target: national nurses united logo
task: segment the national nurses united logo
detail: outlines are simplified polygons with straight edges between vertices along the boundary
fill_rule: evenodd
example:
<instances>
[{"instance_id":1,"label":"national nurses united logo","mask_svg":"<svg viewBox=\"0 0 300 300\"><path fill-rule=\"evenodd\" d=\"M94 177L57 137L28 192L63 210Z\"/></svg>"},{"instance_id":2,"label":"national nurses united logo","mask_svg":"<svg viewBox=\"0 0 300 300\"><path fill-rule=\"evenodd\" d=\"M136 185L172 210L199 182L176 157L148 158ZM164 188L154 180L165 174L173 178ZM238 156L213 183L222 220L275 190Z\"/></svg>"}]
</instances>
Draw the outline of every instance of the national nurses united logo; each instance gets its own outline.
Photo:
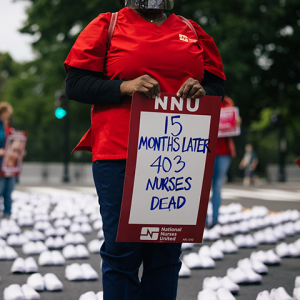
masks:
<instances>
[{"instance_id":1,"label":"national nurses united logo","mask_svg":"<svg viewBox=\"0 0 300 300\"><path fill-rule=\"evenodd\" d=\"M141 229L141 233L140 240L144 240L153 241L158 240L159 234L160 229L157 227L144 227Z\"/></svg>"},{"instance_id":2,"label":"national nurses united logo","mask_svg":"<svg viewBox=\"0 0 300 300\"><path fill-rule=\"evenodd\" d=\"M179 40L186 42L193 42L193 43L197 42L197 40L188 38L187 36L180 34L179 35Z\"/></svg>"}]
</instances>

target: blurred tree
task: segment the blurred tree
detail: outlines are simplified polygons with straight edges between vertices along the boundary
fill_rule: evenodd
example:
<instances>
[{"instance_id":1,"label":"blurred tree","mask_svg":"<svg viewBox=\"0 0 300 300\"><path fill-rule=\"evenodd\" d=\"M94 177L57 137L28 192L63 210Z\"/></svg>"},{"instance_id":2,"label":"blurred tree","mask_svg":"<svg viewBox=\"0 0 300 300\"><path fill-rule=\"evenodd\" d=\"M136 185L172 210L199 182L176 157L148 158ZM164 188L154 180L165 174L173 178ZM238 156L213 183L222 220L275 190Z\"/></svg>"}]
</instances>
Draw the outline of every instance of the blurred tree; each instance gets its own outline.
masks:
<instances>
[{"instance_id":1,"label":"blurred tree","mask_svg":"<svg viewBox=\"0 0 300 300\"><path fill-rule=\"evenodd\" d=\"M176 5L176 12L190 17L199 23L205 31L213 37L221 53L227 78L227 92L236 102L240 106L245 124L249 125L253 120L258 119L260 111L265 107L278 107L278 84L285 84L285 114L295 117L300 107L300 101L295 101L294 96L300 92L300 57L298 53L300 45L300 9L298 0L251 0L211 1L207 0L197 1L189 1L182 1Z\"/></svg>"},{"instance_id":2,"label":"blurred tree","mask_svg":"<svg viewBox=\"0 0 300 300\"><path fill-rule=\"evenodd\" d=\"M32 46L38 57L35 61L23 65L23 70L20 76L11 81L7 89L7 99L14 104L20 105L20 99L22 99L22 104L19 111L16 107L15 117L15 121L19 123L40 124L56 124L60 122L54 117L54 97L56 90L64 89L66 75L63 67L63 63L76 39L84 27L93 19L102 12L111 11L117 11L120 7L118 2L110 1L89 1L77 0L76 2L69 0L46 0L40 1L30 0L31 4L27 10L28 18L21 32L32 34L35 40ZM72 101L71 100L70 105L71 123L79 123L86 124L87 129L90 122L90 107L86 105L81 105ZM28 112L30 116L28 119Z\"/></svg>"},{"instance_id":3,"label":"blurred tree","mask_svg":"<svg viewBox=\"0 0 300 300\"><path fill-rule=\"evenodd\" d=\"M265 148L262 144L269 140L274 141L274 132L270 130L271 118L274 112L281 116L281 121L285 124L288 147L291 153L300 153L300 143L296 142L300 137L300 124L299 119L300 103L299 99L300 93L300 58L299 54L300 40L300 8L298 0L235 0L227 1L217 0L213 1L207 0L190 0L188 1L178 1L175 9L176 13L189 17L199 23L205 31L213 37L222 56L227 80L226 85L228 94L240 108L244 126L249 127L253 123L252 130L263 132L262 138L259 142L262 149ZM282 101L279 94L279 89L283 90ZM291 155L290 161L294 160Z\"/></svg>"},{"instance_id":4,"label":"blurred tree","mask_svg":"<svg viewBox=\"0 0 300 300\"><path fill-rule=\"evenodd\" d=\"M16 65L11 57L8 53L0 53L0 101L4 101L4 95L3 97L4 90L6 86L8 78L15 75L16 71Z\"/></svg>"},{"instance_id":5,"label":"blurred tree","mask_svg":"<svg viewBox=\"0 0 300 300\"><path fill-rule=\"evenodd\" d=\"M300 153L300 143L294 143L295 138L299 140L300 125L299 118L300 104L298 100L300 93L300 58L299 54L300 42L300 13L299 0L233 0L229 1L219 0L212 1L208 0L177 0L175 6L174 13L182 15L195 21L201 25L203 29L213 37L222 56L227 80L227 93L240 108L244 126L249 127L253 123L252 129L258 131L267 130L270 125L269 115L280 112L285 122L289 146L296 153ZM8 80L5 91L6 99L21 108L16 108L16 120L33 124L51 124L59 121L54 118L54 95L56 90L64 88L65 73L63 67L63 63L78 35L87 24L100 13L110 11L116 11L121 8L117 0L111 1L94 0L90 1L79 0L75 1L67 0L30 0L31 4L27 10L28 18L21 32L32 34L36 40L32 46L39 57L34 61L20 66L21 73ZM70 106L71 123L77 123L89 124L89 107L71 101ZM284 88L284 105L279 104L278 87ZM30 110L30 119L27 117Z\"/></svg>"}]
</instances>

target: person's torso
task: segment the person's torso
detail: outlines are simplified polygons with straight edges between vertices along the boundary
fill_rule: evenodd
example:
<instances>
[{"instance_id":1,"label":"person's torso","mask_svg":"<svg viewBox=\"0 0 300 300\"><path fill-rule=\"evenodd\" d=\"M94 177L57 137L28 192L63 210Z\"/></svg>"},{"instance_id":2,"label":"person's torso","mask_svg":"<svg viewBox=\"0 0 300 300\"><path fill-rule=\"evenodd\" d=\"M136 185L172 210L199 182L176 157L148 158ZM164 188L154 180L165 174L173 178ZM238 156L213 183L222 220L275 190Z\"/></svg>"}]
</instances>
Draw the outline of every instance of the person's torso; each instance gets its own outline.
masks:
<instances>
[{"instance_id":1,"label":"person's torso","mask_svg":"<svg viewBox=\"0 0 300 300\"><path fill-rule=\"evenodd\" d=\"M204 71L204 64L202 54L203 50L192 30L179 19L176 15L172 14L162 25L158 26L145 20L130 8L125 8L119 12L118 19L107 55L104 73L105 78L112 80L116 79L121 80L132 80L146 74L158 81L162 92L176 93L184 82L191 77L202 82ZM92 139L93 161L103 159L119 159L126 158L129 130L131 97L126 97L123 104L94 105L92 109Z\"/></svg>"},{"instance_id":2,"label":"person's torso","mask_svg":"<svg viewBox=\"0 0 300 300\"><path fill-rule=\"evenodd\" d=\"M107 55L107 61L105 73L106 78L111 79L131 80L143 75L148 74L159 82L163 92L174 93L179 89L182 83L190 77L202 81L204 72L204 65L202 55L203 50L197 40L193 31L186 25L174 14L170 15L162 25L158 26L157 24L148 22L140 16L133 10L129 8L125 8L119 12L118 19Z\"/></svg>"}]
</instances>

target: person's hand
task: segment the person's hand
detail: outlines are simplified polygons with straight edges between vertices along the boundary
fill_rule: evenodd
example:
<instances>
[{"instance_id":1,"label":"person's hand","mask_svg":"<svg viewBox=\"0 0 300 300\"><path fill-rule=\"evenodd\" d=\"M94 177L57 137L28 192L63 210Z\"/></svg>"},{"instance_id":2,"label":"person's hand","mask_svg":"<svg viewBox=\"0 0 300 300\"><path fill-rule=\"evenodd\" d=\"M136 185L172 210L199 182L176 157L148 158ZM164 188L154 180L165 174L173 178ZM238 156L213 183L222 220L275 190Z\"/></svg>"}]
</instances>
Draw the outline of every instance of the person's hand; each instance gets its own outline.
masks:
<instances>
[{"instance_id":1,"label":"person's hand","mask_svg":"<svg viewBox=\"0 0 300 300\"><path fill-rule=\"evenodd\" d=\"M253 171L255 170L258 164L258 159L254 158L251 164L250 165L250 170Z\"/></svg>"},{"instance_id":2,"label":"person's hand","mask_svg":"<svg viewBox=\"0 0 300 300\"><path fill-rule=\"evenodd\" d=\"M202 96L206 95L206 92L199 82L198 80L192 78L188 78L178 91L176 95L178 97L187 98L191 98L193 99Z\"/></svg>"},{"instance_id":3,"label":"person's hand","mask_svg":"<svg viewBox=\"0 0 300 300\"><path fill-rule=\"evenodd\" d=\"M235 125L239 126L240 125L242 124L242 118L241 117L237 117L235 120Z\"/></svg>"},{"instance_id":4,"label":"person's hand","mask_svg":"<svg viewBox=\"0 0 300 300\"><path fill-rule=\"evenodd\" d=\"M126 96L124 95L132 96L134 92L139 92L143 93L149 98L161 97L160 96L160 92L161 92L159 84L159 82L152 78L148 75L144 75L132 80L123 82L120 87L120 96Z\"/></svg>"},{"instance_id":5,"label":"person's hand","mask_svg":"<svg viewBox=\"0 0 300 300\"><path fill-rule=\"evenodd\" d=\"M4 156L5 152L4 148L0 148L0 156Z\"/></svg>"},{"instance_id":6,"label":"person's hand","mask_svg":"<svg viewBox=\"0 0 300 300\"><path fill-rule=\"evenodd\" d=\"M239 165L239 169L242 170L245 168L244 160L242 158L242 160Z\"/></svg>"}]
</instances>

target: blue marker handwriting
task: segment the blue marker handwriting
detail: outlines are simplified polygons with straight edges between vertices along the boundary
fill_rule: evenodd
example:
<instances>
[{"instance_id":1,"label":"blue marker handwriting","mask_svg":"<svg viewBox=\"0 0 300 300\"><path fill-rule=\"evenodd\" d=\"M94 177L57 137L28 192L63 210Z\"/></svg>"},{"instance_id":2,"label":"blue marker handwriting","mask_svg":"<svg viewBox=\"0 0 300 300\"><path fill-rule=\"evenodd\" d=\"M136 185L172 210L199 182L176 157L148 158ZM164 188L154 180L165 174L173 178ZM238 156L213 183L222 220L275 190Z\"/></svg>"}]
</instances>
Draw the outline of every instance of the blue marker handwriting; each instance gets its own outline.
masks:
<instances>
[{"instance_id":1,"label":"blue marker handwriting","mask_svg":"<svg viewBox=\"0 0 300 300\"><path fill-rule=\"evenodd\" d=\"M179 196L176 198L173 196L169 198L169 197L160 198L155 196L153 196L151 201L150 210L154 210L157 209L162 210L166 209L168 210L175 209L179 209L183 207L186 203L186 198L182 196Z\"/></svg>"},{"instance_id":2,"label":"blue marker handwriting","mask_svg":"<svg viewBox=\"0 0 300 300\"><path fill-rule=\"evenodd\" d=\"M177 153L174 158L169 156L159 155L150 165L151 168L157 168L157 175L161 172L166 174L162 177L155 176L154 178L148 178L145 187L146 191L153 193L152 191L157 191L172 192L177 194L176 196L167 194L169 197L159 197L151 195L150 210L168 210L168 211L181 209L187 202L186 198L181 194L192 189L192 177L183 177L178 174L186 167L186 163L182 158L181 153L204 153L211 152L208 146L210 142L210 139L199 137L186 137L184 133L180 115L170 115L165 117L164 127L161 136L140 136L138 143L138 150L149 151L172 152ZM178 107L181 102L176 104L174 98L170 108ZM166 176L170 171L172 175ZM199 99L195 107L199 104ZM188 107L189 110L193 108Z\"/></svg>"},{"instance_id":3,"label":"blue marker handwriting","mask_svg":"<svg viewBox=\"0 0 300 300\"><path fill-rule=\"evenodd\" d=\"M185 178L183 177L176 177L178 178L172 177L166 177L160 178L156 177L152 180L149 178L146 185L146 191L151 190L160 190L168 192L173 191L180 191L184 190L187 191L191 189L191 184L192 178L190 177Z\"/></svg>"},{"instance_id":4,"label":"blue marker handwriting","mask_svg":"<svg viewBox=\"0 0 300 300\"><path fill-rule=\"evenodd\" d=\"M170 172L173 166L173 164L170 158L166 157L163 157L163 159L161 155L149 166L152 167L157 167L157 175L162 170L166 173ZM183 158L179 155L178 155L172 160L176 163L175 167L176 167L175 173L179 173L180 172L185 168L186 164L182 159Z\"/></svg>"},{"instance_id":5,"label":"blue marker handwriting","mask_svg":"<svg viewBox=\"0 0 300 300\"><path fill-rule=\"evenodd\" d=\"M141 136L139 141L138 150L142 149L155 151L172 152L196 152L205 154L207 149L209 153L211 152L208 146L211 140L198 137L196 138L191 137L189 138L183 137L183 138L167 136L155 137L147 137Z\"/></svg>"}]
</instances>

